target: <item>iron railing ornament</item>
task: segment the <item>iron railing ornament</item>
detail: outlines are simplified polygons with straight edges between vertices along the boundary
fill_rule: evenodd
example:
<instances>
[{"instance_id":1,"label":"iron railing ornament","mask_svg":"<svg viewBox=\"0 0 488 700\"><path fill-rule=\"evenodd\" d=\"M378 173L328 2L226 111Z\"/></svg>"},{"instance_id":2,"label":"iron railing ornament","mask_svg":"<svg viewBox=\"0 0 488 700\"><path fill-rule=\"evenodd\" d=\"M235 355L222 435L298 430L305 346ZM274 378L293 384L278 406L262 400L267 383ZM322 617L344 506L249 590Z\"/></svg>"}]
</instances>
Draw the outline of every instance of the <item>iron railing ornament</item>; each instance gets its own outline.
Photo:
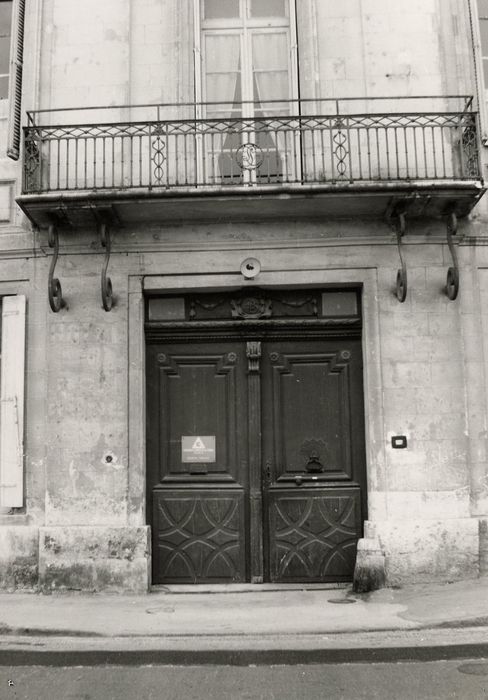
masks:
<instances>
[{"instance_id":1,"label":"iron railing ornament","mask_svg":"<svg viewBox=\"0 0 488 700\"><path fill-rule=\"evenodd\" d=\"M459 271L458 258L452 237L457 234L457 217L455 212L451 211L447 216L447 241L453 262L453 266L449 267L447 274L446 289L446 293L448 298L453 301L457 298L459 290Z\"/></svg>"},{"instance_id":2,"label":"iron railing ornament","mask_svg":"<svg viewBox=\"0 0 488 700\"><path fill-rule=\"evenodd\" d=\"M158 124L152 131L152 135L156 138L151 142L152 148L152 157L154 181L154 185L160 185L163 183L164 171L164 166L167 159L165 151L166 149L166 145L162 138L164 131L162 124Z\"/></svg>"},{"instance_id":3,"label":"iron railing ornament","mask_svg":"<svg viewBox=\"0 0 488 700\"><path fill-rule=\"evenodd\" d=\"M256 144L248 142L241 145L235 152L234 157L239 167L243 170L250 171L259 169L263 163L265 157L261 148Z\"/></svg>"},{"instance_id":4,"label":"iron railing ornament","mask_svg":"<svg viewBox=\"0 0 488 700\"><path fill-rule=\"evenodd\" d=\"M397 270L396 285L396 295L399 302L404 303L406 299L408 287L408 281L406 263L402 251L402 240L405 234L406 228L406 217L405 212L402 211L395 213L394 217L398 251L401 263L401 268Z\"/></svg>"},{"instance_id":5,"label":"iron railing ornament","mask_svg":"<svg viewBox=\"0 0 488 700\"><path fill-rule=\"evenodd\" d=\"M109 228L106 223L99 223L99 232L101 244L105 249L105 258L102 269L101 278L101 292L103 309L107 312L111 310L114 302L113 293L113 289L111 279L107 275L107 270L111 252L111 240Z\"/></svg>"},{"instance_id":6,"label":"iron railing ornament","mask_svg":"<svg viewBox=\"0 0 488 700\"><path fill-rule=\"evenodd\" d=\"M58 312L66 305L64 299L63 301L61 284L58 278L54 277L54 271L57 263L59 252L59 238L57 228L54 224L51 224L48 229L48 246L54 250L50 266L48 280L48 295L50 307L54 313Z\"/></svg>"},{"instance_id":7,"label":"iron railing ornament","mask_svg":"<svg viewBox=\"0 0 488 700\"><path fill-rule=\"evenodd\" d=\"M343 117L338 117L333 125L334 133L333 137L335 162L335 167L337 175L340 180L348 179L347 172L347 167L346 160L350 154L348 148L348 137L344 131L345 123Z\"/></svg>"},{"instance_id":8,"label":"iron railing ornament","mask_svg":"<svg viewBox=\"0 0 488 700\"><path fill-rule=\"evenodd\" d=\"M35 127L31 127L29 132L25 134L23 164L24 176L23 189L28 192L33 192L40 188L40 179L41 157L39 145L41 142L41 136Z\"/></svg>"}]
</instances>

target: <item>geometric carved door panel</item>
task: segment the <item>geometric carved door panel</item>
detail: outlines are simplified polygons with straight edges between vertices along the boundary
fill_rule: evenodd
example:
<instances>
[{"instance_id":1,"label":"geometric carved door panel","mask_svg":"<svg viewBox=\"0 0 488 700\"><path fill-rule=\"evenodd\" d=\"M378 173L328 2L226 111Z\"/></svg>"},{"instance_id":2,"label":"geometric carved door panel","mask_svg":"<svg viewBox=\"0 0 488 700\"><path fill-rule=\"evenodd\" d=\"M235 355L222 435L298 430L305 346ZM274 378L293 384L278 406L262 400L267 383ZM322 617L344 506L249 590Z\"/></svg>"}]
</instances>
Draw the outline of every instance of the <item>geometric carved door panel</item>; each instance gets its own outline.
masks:
<instances>
[{"instance_id":1,"label":"geometric carved door panel","mask_svg":"<svg viewBox=\"0 0 488 700\"><path fill-rule=\"evenodd\" d=\"M223 340L184 342L170 340L147 344L147 410L148 512L152 514L153 583L196 583L257 581L286 582L322 582L352 579L357 546L366 512L366 481L363 414L361 342L358 336L275 339L241 330Z\"/></svg>"},{"instance_id":2,"label":"geometric carved door panel","mask_svg":"<svg viewBox=\"0 0 488 700\"><path fill-rule=\"evenodd\" d=\"M339 490L330 488L317 491L313 489L274 491L269 494L270 549L270 581L275 582L318 582L351 579L353 574L355 562L357 541L361 533L360 506L359 489L343 489Z\"/></svg>"},{"instance_id":3,"label":"geometric carved door panel","mask_svg":"<svg viewBox=\"0 0 488 700\"><path fill-rule=\"evenodd\" d=\"M244 525L244 506L242 493L219 491L174 490L170 492L162 491L155 493L153 527L156 535L154 543L156 549L153 553L157 565L156 578L168 583L193 582L217 582L226 581L241 582L246 580L246 565L243 539Z\"/></svg>"}]
</instances>

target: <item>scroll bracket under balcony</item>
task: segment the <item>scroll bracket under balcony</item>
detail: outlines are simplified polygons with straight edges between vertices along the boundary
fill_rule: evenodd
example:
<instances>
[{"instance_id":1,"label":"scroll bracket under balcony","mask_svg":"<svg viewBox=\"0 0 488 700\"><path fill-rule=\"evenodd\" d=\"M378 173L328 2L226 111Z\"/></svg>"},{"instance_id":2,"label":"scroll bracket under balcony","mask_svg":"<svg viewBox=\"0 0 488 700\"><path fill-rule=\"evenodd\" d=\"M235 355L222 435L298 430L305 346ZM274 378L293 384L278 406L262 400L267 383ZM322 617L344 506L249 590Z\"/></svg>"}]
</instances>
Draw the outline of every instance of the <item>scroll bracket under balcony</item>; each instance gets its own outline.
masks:
<instances>
[{"instance_id":1,"label":"scroll bracket under balcony","mask_svg":"<svg viewBox=\"0 0 488 700\"><path fill-rule=\"evenodd\" d=\"M108 312L112 309L114 301L112 283L110 278L107 274L107 270L111 252L111 240L109 227L105 222L101 222L98 226L99 234L102 247L105 248L105 258L102 269L101 278L101 292L103 309Z\"/></svg>"},{"instance_id":2,"label":"scroll bracket under balcony","mask_svg":"<svg viewBox=\"0 0 488 700\"><path fill-rule=\"evenodd\" d=\"M452 237L457 234L457 217L454 211L451 211L447 216L447 241L453 262L453 266L449 267L447 274L446 293L448 298L453 301L457 298L459 290L459 267L457 254Z\"/></svg>"},{"instance_id":3,"label":"scroll bracket under balcony","mask_svg":"<svg viewBox=\"0 0 488 700\"><path fill-rule=\"evenodd\" d=\"M53 224L50 224L48 230L48 246L54 250L50 265L48 281L48 293L49 303L52 310L55 313L59 312L66 304L62 296L62 291L61 284L58 278L54 277L54 271L57 263L59 252L59 239L57 227Z\"/></svg>"},{"instance_id":4,"label":"scroll bracket under balcony","mask_svg":"<svg viewBox=\"0 0 488 700\"><path fill-rule=\"evenodd\" d=\"M393 217L395 224L398 250L401 263L401 268L397 270L396 285L396 295L398 300L402 303L406 300L408 284L407 283L407 271L405 262L402 251L402 239L405 234L406 228L406 219L405 212L401 211L395 213Z\"/></svg>"}]
</instances>

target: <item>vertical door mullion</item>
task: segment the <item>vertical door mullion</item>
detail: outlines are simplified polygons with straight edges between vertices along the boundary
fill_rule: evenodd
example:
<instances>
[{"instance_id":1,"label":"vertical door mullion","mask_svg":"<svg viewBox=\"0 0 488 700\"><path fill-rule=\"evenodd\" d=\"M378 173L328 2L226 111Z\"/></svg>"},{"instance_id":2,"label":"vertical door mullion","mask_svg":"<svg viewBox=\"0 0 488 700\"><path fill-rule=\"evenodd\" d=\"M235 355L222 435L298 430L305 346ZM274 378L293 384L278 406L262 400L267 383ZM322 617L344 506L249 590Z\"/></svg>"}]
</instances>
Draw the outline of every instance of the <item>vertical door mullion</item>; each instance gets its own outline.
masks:
<instances>
[{"instance_id":1,"label":"vertical door mullion","mask_svg":"<svg viewBox=\"0 0 488 700\"><path fill-rule=\"evenodd\" d=\"M246 354L248 362L248 421L249 465L250 517L250 569L251 583L262 583L264 579L263 536L263 507L262 474L261 415L261 342L251 341L246 343Z\"/></svg>"}]
</instances>

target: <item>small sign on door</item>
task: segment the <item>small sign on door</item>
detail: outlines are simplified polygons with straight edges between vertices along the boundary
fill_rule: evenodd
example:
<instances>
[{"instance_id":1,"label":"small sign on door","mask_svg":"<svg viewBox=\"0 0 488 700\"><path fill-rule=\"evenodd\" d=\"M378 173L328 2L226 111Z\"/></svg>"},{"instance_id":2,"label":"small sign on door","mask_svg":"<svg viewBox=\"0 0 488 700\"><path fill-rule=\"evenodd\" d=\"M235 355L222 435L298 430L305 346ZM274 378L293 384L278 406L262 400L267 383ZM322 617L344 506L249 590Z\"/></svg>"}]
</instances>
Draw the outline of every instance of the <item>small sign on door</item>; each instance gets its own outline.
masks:
<instances>
[{"instance_id":1,"label":"small sign on door","mask_svg":"<svg viewBox=\"0 0 488 700\"><path fill-rule=\"evenodd\" d=\"M216 462L215 436L182 436L182 463L188 463L203 462L212 463Z\"/></svg>"}]
</instances>

